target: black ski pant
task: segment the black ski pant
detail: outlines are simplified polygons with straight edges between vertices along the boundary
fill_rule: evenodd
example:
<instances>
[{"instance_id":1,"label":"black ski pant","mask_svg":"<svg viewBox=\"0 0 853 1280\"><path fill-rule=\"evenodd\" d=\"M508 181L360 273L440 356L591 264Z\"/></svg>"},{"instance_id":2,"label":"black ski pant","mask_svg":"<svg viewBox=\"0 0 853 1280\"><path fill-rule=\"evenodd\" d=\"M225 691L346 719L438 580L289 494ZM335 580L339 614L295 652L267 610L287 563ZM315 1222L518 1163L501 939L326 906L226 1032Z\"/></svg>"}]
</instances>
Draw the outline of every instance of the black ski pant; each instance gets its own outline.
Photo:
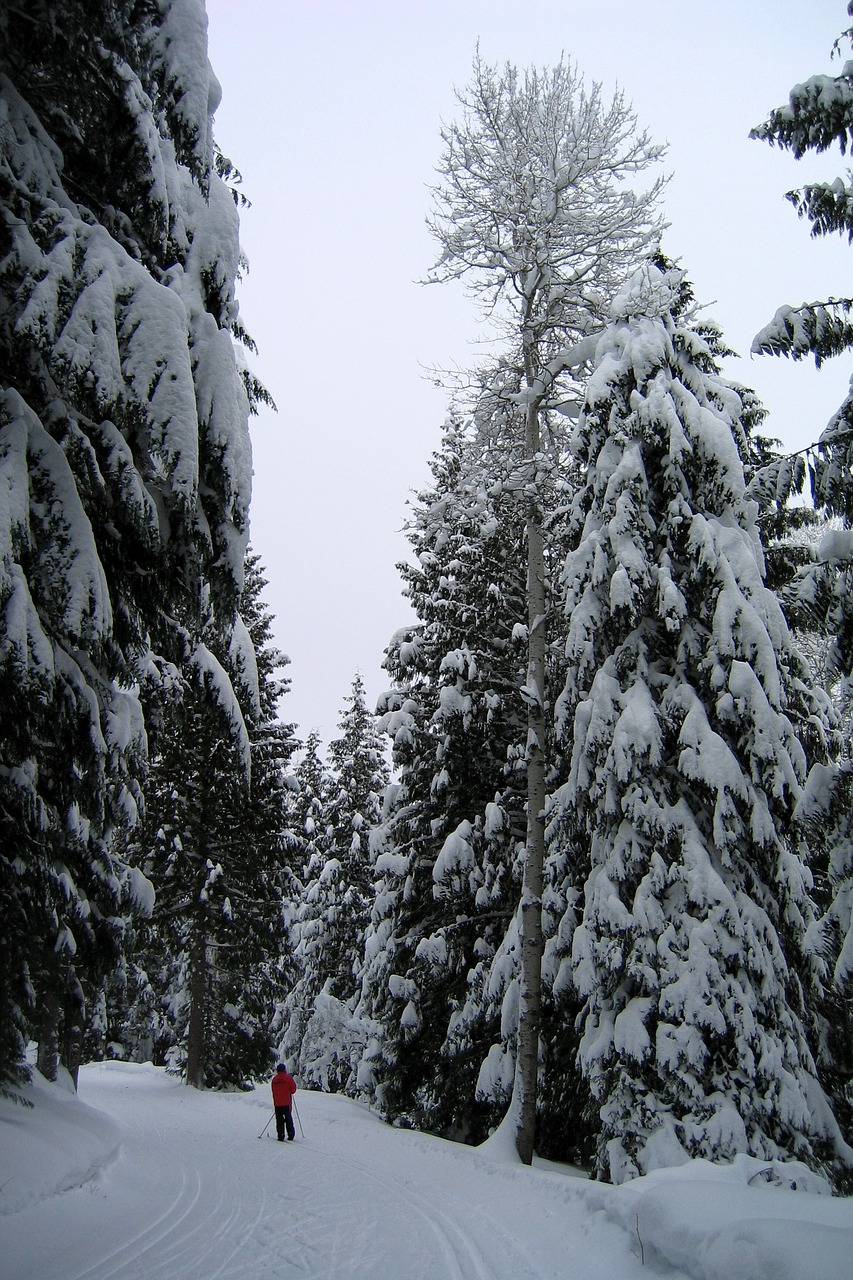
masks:
<instances>
[{"instance_id":1,"label":"black ski pant","mask_svg":"<svg viewBox=\"0 0 853 1280\"><path fill-rule=\"evenodd\" d=\"M284 1140L285 1132L286 1127L288 1140L293 1140L295 1137L295 1130L290 1106L283 1106L275 1105L275 1113L276 1127L278 1140Z\"/></svg>"}]
</instances>

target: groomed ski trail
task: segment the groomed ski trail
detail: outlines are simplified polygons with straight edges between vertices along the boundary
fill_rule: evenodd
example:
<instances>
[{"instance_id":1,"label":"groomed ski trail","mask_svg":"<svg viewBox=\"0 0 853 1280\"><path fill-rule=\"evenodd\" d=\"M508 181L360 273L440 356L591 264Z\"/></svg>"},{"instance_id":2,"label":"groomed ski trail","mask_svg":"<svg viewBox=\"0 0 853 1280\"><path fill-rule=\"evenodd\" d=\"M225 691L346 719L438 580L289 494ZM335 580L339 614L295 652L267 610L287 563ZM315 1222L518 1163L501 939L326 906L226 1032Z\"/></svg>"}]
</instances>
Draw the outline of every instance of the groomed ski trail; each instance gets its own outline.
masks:
<instances>
[{"instance_id":1,"label":"groomed ski trail","mask_svg":"<svg viewBox=\"0 0 853 1280\"><path fill-rule=\"evenodd\" d=\"M340 1098L301 1091L297 1097L305 1133L291 1143L257 1137L272 1107L267 1088L248 1094L197 1093L152 1067L113 1063L88 1066L81 1072L80 1098L113 1118L118 1135L114 1151L85 1183L0 1221L3 1280L446 1280L650 1280L656 1269L641 1265L637 1243L589 1202L594 1188L560 1174L499 1163L468 1148L386 1126L359 1104ZM666 1267L656 1274L679 1278L685 1274Z\"/></svg>"}]
</instances>

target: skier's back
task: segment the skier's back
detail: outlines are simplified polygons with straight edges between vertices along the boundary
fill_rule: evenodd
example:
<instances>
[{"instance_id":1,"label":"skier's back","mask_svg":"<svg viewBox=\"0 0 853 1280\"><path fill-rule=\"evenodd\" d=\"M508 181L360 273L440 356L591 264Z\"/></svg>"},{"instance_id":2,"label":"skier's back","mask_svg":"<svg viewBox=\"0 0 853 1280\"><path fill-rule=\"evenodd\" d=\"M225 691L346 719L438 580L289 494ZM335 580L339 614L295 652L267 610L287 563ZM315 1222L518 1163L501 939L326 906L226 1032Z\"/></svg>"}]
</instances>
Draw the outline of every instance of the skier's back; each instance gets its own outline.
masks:
<instances>
[{"instance_id":1,"label":"skier's back","mask_svg":"<svg viewBox=\"0 0 853 1280\"><path fill-rule=\"evenodd\" d=\"M297 1088L294 1078L287 1072L285 1064L279 1063L271 1083L275 1114L278 1141L284 1141L286 1128L288 1139L292 1141L295 1137L295 1132L292 1115L292 1100Z\"/></svg>"}]
</instances>

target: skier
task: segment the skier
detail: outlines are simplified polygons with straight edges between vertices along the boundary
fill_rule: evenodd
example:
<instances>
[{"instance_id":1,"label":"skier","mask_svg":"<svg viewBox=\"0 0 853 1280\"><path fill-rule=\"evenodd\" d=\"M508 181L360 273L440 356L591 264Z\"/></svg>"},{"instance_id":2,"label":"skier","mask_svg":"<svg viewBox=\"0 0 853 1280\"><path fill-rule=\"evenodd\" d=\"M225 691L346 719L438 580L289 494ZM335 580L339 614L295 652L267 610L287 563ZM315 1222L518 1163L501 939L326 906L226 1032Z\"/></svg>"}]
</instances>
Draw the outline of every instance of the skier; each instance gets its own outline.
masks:
<instances>
[{"instance_id":1,"label":"skier","mask_svg":"<svg viewBox=\"0 0 853 1280\"><path fill-rule=\"evenodd\" d=\"M288 1140L292 1141L295 1137L295 1132L291 1109L293 1096L297 1088L296 1084L293 1078L287 1071L285 1064L279 1063L271 1083L278 1141L284 1141L286 1127Z\"/></svg>"}]
</instances>

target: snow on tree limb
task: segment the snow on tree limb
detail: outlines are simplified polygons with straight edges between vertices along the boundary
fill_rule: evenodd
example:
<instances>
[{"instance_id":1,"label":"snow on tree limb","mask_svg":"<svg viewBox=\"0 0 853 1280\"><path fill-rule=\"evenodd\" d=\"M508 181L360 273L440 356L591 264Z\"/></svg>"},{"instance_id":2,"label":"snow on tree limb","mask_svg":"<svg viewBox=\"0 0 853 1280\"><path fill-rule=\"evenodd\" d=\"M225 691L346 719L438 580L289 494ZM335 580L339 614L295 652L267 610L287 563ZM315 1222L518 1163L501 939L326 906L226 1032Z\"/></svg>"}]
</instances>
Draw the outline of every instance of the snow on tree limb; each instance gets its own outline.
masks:
<instances>
[{"instance_id":1,"label":"snow on tree limb","mask_svg":"<svg viewBox=\"0 0 853 1280\"><path fill-rule=\"evenodd\" d=\"M763 583L763 556L734 440L741 399L723 387L710 349L699 339L683 274L657 262L641 269L617 298L612 322L600 340L575 443L589 465L580 545L566 560L568 672L559 710L571 756L569 779L553 798L549 834L554 858L562 846L585 867L583 912L571 942L573 981L585 1000L580 1060L600 1109L599 1170L617 1182L691 1154L726 1159L738 1152L799 1153L818 1168L824 1159L847 1159L832 1121L812 1107L820 1088L809 1038L807 937L817 917L812 877L791 827L810 763L804 744L821 751L822 736L800 740L799 726L827 724L825 699L810 691L778 603Z\"/></svg>"}]
</instances>

